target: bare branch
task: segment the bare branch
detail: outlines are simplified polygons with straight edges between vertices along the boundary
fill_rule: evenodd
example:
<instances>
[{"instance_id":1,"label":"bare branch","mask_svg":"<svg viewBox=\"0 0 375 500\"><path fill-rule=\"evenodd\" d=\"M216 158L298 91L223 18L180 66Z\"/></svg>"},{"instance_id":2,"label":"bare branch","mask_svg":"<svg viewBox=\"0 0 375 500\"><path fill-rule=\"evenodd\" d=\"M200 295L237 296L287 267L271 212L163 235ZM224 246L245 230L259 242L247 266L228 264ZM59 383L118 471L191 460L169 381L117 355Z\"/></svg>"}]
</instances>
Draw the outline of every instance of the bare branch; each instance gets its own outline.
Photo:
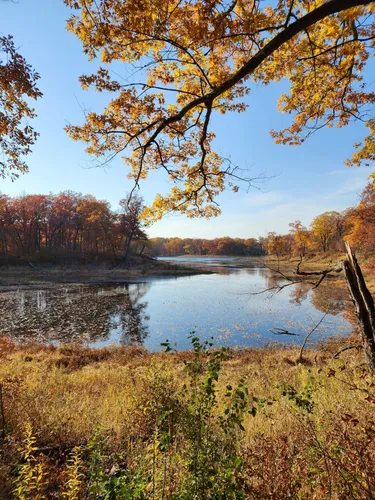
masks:
<instances>
[{"instance_id":1,"label":"bare branch","mask_svg":"<svg viewBox=\"0 0 375 500\"><path fill-rule=\"evenodd\" d=\"M289 332L289 331L284 329L278 328L274 327L276 328L269 329L270 332L276 335L283 335L294 336L298 336L301 334L297 333Z\"/></svg>"},{"instance_id":2,"label":"bare branch","mask_svg":"<svg viewBox=\"0 0 375 500\"><path fill-rule=\"evenodd\" d=\"M336 352L332 358L332 360L334 359L338 359L340 355L341 354L346 351L349 350L353 349L357 349L358 350L363 348L362 344L357 344L353 345L347 346L341 349L337 352Z\"/></svg>"},{"instance_id":3,"label":"bare branch","mask_svg":"<svg viewBox=\"0 0 375 500\"><path fill-rule=\"evenodd\" d=\"M310 338L313 333L317 330L324 320L329 312L326 312L322 317L318 323L312 328L310 332L306 335L300 350L299 356L297 361L298 363L302 363L303 359L303 354L304 350L309 338Z\"/></svg>"}]
</instances>

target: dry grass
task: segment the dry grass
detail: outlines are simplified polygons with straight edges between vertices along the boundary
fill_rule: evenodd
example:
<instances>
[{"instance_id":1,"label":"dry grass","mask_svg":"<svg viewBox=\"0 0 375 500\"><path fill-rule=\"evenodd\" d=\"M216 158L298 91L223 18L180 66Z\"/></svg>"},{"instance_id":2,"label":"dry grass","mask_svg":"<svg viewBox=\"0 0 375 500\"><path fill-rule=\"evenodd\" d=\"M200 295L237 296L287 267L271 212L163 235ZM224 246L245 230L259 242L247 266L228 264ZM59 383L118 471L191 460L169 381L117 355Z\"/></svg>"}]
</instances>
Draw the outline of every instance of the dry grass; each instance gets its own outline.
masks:
<instances>
[{"instance_id":1,"label":"dry grass","mask_svg":"<svg viewBox=\"0 0 375 500\"><path fill-rule=\"evenodd\" d=\"M126 470L149 470L152 464L153 478L144 488L144 497L134 494L133 498L168 498L184 487L183 475L190 471L185 453L191 438L187 428L192 425L187 415L189 398L181 389L184 383L190 388L186 364L195 360L192 352L151 354L139 348L109 348L93 350L72 346L58 348L34 346L17 349L4 339L0 345L0 381L2 385L7 435L0 443L0 498L11 498L19 468L23 462L18 451L24 439L25 423L30 424L36 440L38 462L48 463L49 479L42 498L60 498L68 472L67 460L75 446L81 446L84 477L88 477L92 462L88 450L94 436L100 434L104 440L107 469L119 466L119 456L126 457ZM213 415L222 415L228 404L228 386L236 387L242 379L248 390L250 406L256 409L256 414L245 412L243 416L244 431L236 430L231 445L241 459L240 472L235 471L236 488L242 488L245 496L225 494L225 498L373 498L374 477L368 478L375 464L374 436L370 430L374 428L375 379L367 370L361 352L347 351L339 360L332 360L332 354L338 347L333 344L319 351L307 351L303 364L295 364L298 352L292 349L255 349L233 352L223 364L217 384L217 403L213 408ZM155 464L163 464L166 456L154 432L165 414L176 438L168 449L168 473L174 478L167 481L164 474L155 472ZM83 479L83 484L79 498L89 493ZM215 447L222 440L215 436ZM175 498L194 498L181 494ZM92 493L91 498L103 498Z\"/></svg>"}]
</instances>

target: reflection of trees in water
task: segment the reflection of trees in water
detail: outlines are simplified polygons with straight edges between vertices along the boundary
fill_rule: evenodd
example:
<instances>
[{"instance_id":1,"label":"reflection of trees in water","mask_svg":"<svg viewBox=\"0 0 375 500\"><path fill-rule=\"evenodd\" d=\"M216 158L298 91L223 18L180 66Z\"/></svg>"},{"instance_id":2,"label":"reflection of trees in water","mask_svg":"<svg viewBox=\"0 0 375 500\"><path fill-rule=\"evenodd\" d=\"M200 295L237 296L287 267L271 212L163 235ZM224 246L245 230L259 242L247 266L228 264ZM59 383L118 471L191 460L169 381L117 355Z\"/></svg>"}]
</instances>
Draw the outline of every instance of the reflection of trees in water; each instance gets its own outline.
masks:
<instances>
[{"instance_id":1,"label":"reflection of trees in water","mask_svg":"<svg viewBox=\"0 0 375 500\"><path fill-rule=\"evenodd\" d=\"M295 304L299 306L306 300L311 289L311 285L307 283L301 282L300 282L290 288L290 303Z\"/></svg>"},{"instance_id":2,"label":"reflection of trees in water","mask_svg":"<svg viewBox=\"0 0 375 500\"><path fill-rule=\"evenodd\" d=\"M348 295L344 289L340 289L331 287L324 287L324 286L313 290L313 293L311 298L311 302L315 308L324 313L328 313L335 316L345 311L349 304L351 304L348 299Z\"/></svg>"},{"instance_id":3,"label":"reflection of trees in water","mask_svg":"<svg viewBox=\"0 0 375 500\"><path fill-rule=\"evenodd\" d=\"M333 316L341 315L341 318L349 323L355 331L357 327L353 305L348 292L345 288L340 288L332 286L321 286L314 288L312 284L305 281L292 283L280 292L283 293L288 293L290 303L299 306L306 300L319 312ZM278 274L270 272L269 269L259 270L259 274L264 280L264 290L270 290L277 295L279 288L286 284L288 285L288 281ZM326 325L322 328L335 334L341 332L348 333L347 325L340 322L334 323L327 318ZM307 326L307 331L310 331L314 324L315 319L309 317L305 320L310 322ZM288 324L291 331L296 326ZM316 321L320 320L317 316Z\"/></svg>"},{"instance_id":4,"label":"reflection of trees in water","mask_svg":"<svg viewBox=\"0 0 375 500\"><path fill-rule=\"evenodd\" d=\"M328 313L335 316L340 313L344 312L350 303L348 295L346 291L347 290L331 287L322 286L314 289L311 284L304 282L296 284L290 288L290 302L293 304L300 305L308 298L310 298L311 304L318 310L324 313Z\"/></svg>"},{"instance_id":5,"label":"reflection of trees in water","mask_svg":"<svg viewBox=\"0 0 375 500\"><path fill-rule=\"evenodd\" d=\"M302 282L303 283L298 283L291 288L290 293L290 302L299 305L309 297L312 305L319 311L335 316L345 311L351 304L346 290L332 287L327 287L323 286L318 288L313 288L310 284Z\"/></svg>"},{"instance_id":6,"label":"reflection of trees in water","mask_svg":"<svg viewBox=\"0 0 375 500\"><path fill-rule=\"evenodd\" d=\"M328 313L335 316L345 311L351 304L347 291L343 289L326 286L315 288L310 284L305 282L300 282L290 287L289 297L292 304L301 305L306 299L310 298L310 301L314 308L324 313Z\"/></svg>"},{"instance_id":7,"label":"reflection of trees in water","mask_svg":"<svg viewBox=\"0 0 375 500\"><path fill-rule=\"evenodd\" d=\"M270 271L269 269L265 268L266 269L261 269L259 274L264 278L265 282L265 289L272 289L282 285L288 281L284 279L279 275Z\"/></svg>"},{"instance_id":8,"label":"reflection of trees in water","mask_svg":"<svg viewBox=\"0 0 375 500\"><path fill-rule=\"evenodd\" d=\"M298 283L290 288L290 302L294 304L300 305L308 298L316 310L334 316L342 314L343 319L347 321L356 329L356 319L354 313L354 308L346 289L337 288L330 286L322 286L314 289L309 283L301 282L303 283Z\"/></svg>"},{"instance_id":9,"label":"reflection of trees in water","mask_svg":"<svg viewBox=\"0 0 375 500\"><path fill-rule=\"evenodd\" d=\"M313 306L314 310L310 316L309 308L304 307L304 314L305 318L299 324L301 339L303 340L306 336L308 346L312 345L325 339L327 335L331 337L346 335L350 334L351 328L348 323L353 326L352 315L351 313L353 308L348 293L345 289L337 288L330 286L323 286L316 288L307 282L300 282L292 285L289 289L289 298L290 303L299 306L305 301ZM288 330L293 331L299 331L296 325L288 325ZM340 316L336 321L332 316Z\"/></svg>"},{"instance_id":10,"label":"reflection of trees in water","mask_svg":"<svg viewBox=\"0 0 375 500\"><path fill-rule=\"evenodd\" d=\"M312 284L304 281L303 281L292 284L286 289L289 290L290 303L300 306L303 302L309 298L312 305L318 310L324 313L328 313L332 315L336 315L346 310L347 306L351 304L348 294L346 290L329 286L321 286L315 289ZM275 289L277 293L277 287L289 283L284 278L277 274L271 273L266 269L264 272L263 276L265 280L265 289Z\"/></svg>"},{"instance_id":11,"label":"reflection of trees in water","mask_svg":"<svg viewBox=\"0 0 375 500\"><path fill-rule=\"evenodd\" d=\"M146 313L148 302L139 302L151 286L149 282L135 285L125 285L127 292L126 299L122 303L118 305L118 312L110 314L109 321L109 329L120 333L120 343L126 345L143 344L144 339L148 336L148 327L146 324L150 317Z\"/></svg>"},{"instance_id":12,"label":"reflection of trees in water","mask_svg":"<svg viewBox=\"0 0 375 500\"><path fill-rule=\"evenodd\" d=\"M121 335L121 343L130 344L134 343L141 344L149 332L144 323L149 319L145 312L148 303L141 301L152 283L141 283L115 287L76 287L61 289L30 291L23 291L0 294L0 334L7 335L16 340L23 341L93 342L107 339L115 327ZM113 318L118 318L115 326Z\"/></svg>"}]
</instances>

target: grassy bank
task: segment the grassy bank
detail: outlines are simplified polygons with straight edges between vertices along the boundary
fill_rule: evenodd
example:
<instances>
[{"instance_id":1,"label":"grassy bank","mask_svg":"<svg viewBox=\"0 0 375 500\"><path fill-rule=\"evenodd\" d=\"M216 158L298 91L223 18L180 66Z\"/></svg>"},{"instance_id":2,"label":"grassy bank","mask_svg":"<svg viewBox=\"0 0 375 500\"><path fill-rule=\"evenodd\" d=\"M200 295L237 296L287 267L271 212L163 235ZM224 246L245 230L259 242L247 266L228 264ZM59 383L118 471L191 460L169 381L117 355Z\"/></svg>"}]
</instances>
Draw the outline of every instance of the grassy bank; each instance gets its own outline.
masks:
<instances>
[{"instance_id":1,"label":"grassy bank","mask_svg":"<svg viewBox=\"0 0 375 500\"><path fill-rule=\"evenodd\" d=\"M144 259L136 261L129 267L116 267L102 264L98 265L94 263L90 265L46 265L42 266L38 265L6 266L0 268L0 290L6 290L13 287L41 287L45 288L59 284L101 284L120 283L134 279L139 280L149 277L187 276L204 273L209 274L211 271L185 267L151 259Z\"/></svg>"},{"instance_id":2,"label":"grassy bank","mask_svg":"<svg viewBox=\"0 0 375 500\"><path fill-rule=\"evenodd\" d=\"M5 436L0 441L0 498L38 498L201 499L372 498L375 490L375 468L374 378L364 365L362 353L352 350L342 353L338 359L331 359L340 346L333 343L316 351L308 350L302 364L295 364L299 351L288 348L236 351L208 349L192 338L193 350L188 352L151 354L139 348L112 348L93 350L76 347L25 347L20 349L4 340L0 346L0 381L2 385Z\"/></svg>"}]
</instances>

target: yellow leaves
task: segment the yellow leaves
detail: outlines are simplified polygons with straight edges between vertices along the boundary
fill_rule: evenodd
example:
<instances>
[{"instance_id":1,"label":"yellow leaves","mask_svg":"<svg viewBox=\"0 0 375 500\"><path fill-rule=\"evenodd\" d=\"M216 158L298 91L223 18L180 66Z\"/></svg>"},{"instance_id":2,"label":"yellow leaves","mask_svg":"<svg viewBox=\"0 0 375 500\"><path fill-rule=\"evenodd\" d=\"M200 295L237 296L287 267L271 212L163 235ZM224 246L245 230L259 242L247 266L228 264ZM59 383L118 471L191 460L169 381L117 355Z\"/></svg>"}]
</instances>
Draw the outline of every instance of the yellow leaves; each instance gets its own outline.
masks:
<instances>
[{"instance_id":1,"label":"yellow leaves","mask_svg":"<svg viewBox=\"0 0 375 500\"><path fill-rule=\"evenodd\" d=\"M280 95L278 110L293 116L293 122L284 130L271 132L276 142L282 144L299 145L318 128L347 125L355 116L361 116L362 107L375 103L375 96L368 92L364 80L364 68L374 49L375 28L372 15L373 7L360 6L329 16L289 38L250 72L243 71L242 77L234 82L236 74L262 54L262 49L288 26L326 2L322 0L279 1L267 6L248 0L210 2L206 0L108 0L103 3L80 0L65 0L75 11L67 26L82 40L85 52L92 58L100 55L105 64L116 62L137 66L137 76L121 84L111 78L109 72L101 67L95 75L81 77L82 88L93 86L97 90L117 93L101 114L89 114L85 125L67 128L70 135L87 143L87 151L97 156L121 154L130 171L129 178L146 180L150 169L163 171L172 184L170 193L158 196L143 216L148 220L157 220L166 212L176 210L190 216L213 216L218 212L213 200L225 187L225 181L234 172L225 168L222 160L212 149L211 115L215 113L243 112L247 109L244 101L252 82L265 85L287 79L290 85L288 92ZM370 133L351 160L354 165L375 157L374 138L375 126L369 122Z\"/></svg>"},{"instance_id":2,"label":"yellow leaves","mask_svg":"<svg viewBox=\"0 0 375 500\"><path fill-rule=\"evenodd\" d=\"M36 86L39 76L26 61L16 50L13 40L11 36L0 36L0 149L1 153L0 168L0 178L8 175L13 179L17 177L19 172L26 172L28 168L23 157L31 152L31 148L38 136L27 120L35 117L35 111L29 104L30 99L37 99L43 95Z\"/></svg>"},{"instance_id":3,"label":"yellow leaves","mask_svg":"<svg viewBox=\"0 0 375 500\"><path fill-rule=\"evenodd\" d=\"M369 130L369 136L365 137L362 143L355 144L356 152L352 155L351 159L347 160L346 163L349 166L359 166L362 164L369 166L371 161L375 161L375 119L371 119L366 122L366 125Z\"/></svg>"}]
</instances>

